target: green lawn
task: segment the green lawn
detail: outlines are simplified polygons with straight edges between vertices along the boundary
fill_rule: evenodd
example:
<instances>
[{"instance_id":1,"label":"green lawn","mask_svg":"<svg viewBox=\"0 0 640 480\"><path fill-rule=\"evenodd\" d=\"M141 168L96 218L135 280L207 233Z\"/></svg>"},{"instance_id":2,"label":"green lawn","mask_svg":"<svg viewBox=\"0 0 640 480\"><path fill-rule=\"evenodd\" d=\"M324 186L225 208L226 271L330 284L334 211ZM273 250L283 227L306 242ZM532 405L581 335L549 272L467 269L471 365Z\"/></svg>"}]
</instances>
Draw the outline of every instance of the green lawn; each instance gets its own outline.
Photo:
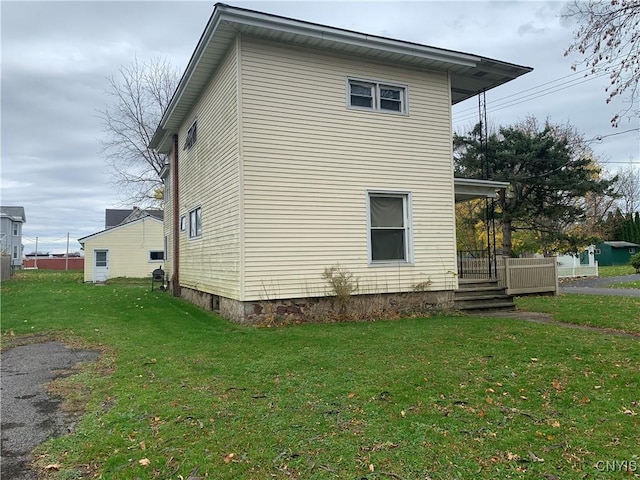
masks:
<instances>
[{"instance_id":1,"label":"green lawn","mask_svg":"<svg viewBox=\"0 0 640 480\"><path fill-rule=\"evenodd\" d=\"M611 277L620 276L631 275L636 273L634 268L630 265L614 266L599 266L598 271L600 277Z\"/></svg>"},{"instance_id":2,"label":"green lawn","mask_svg":"<svg viewBox=\"0 0 640 480\"><path fill-rule=\"evenodd\" d=\"M602 471L606 461L637 462L640 421L640 345L638 339L504 319L441 317L365 323L311 324L277 328L254 328L234 325L161 292L151 292L149 283L119 282L105 286L83 285L78 274L27 272L2 285L2 328L4 349L23 334L44 333L105 351L99 362L55 383L55 389L74 400L87 399L86 412L73 434L46 442L37 450L37 465L59 464L60 471L50 470L50 478L160 479L197 478L228 479L367 479L620 478L621 471ZM623 314L627 307L614 302L605 309Z\"/></svg>"},{"instance_id":3,"label":"green lawn","mask_svg":"<svg viewBox=\"0 0 640 480\"><path fill-rule=\"evenodd\" d=\"M516 298L516 305L519 310L539 312L552 314L555 321L612 329L624 332L631 332L640 335L640 298L590 295L574 294L553 296L525 296Z\"/></svg>"}]
</instances>

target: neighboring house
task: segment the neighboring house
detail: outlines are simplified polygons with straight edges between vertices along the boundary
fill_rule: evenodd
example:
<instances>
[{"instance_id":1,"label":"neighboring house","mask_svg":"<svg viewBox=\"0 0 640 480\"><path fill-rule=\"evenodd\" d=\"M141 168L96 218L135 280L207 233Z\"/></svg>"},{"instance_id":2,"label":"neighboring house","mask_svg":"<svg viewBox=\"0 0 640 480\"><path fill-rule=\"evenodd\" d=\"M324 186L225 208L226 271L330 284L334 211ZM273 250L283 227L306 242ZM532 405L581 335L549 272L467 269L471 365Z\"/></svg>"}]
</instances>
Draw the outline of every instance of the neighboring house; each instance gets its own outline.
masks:
<instances>
[{"instance_id":1,"label":"neighboring house","mask_svg":"<svg viewBox=\"0 0 640 480\"><path fill-rule=\"evenodd\" d=\"M625 241L607 241L595 245L595 259L600 266L629 265L633 255L640 252L640 245L638 244Z\"/></svg>"},{"instance_id":2,"label":"neighboring house","mask_svg":"<svg viewBox=\"0 0 640 480\"><path fill-rule=\"evenodd\" d=\"M26 221L26 217L24 207L18 206L0 206L0 253L11 256L11 266L14 268L22 268L22 263L23 248L22 239L22 226Z\"/></svg>"},{"instance_id":3,"label":"neighboring house","mask_svg":"<svg viewBox=\"0 0 640 480\"><path fill-rule=\"evenodd\" d=\"M173 291L236 321L252 321L269 302L294 313L328 295L324 269L338 265L359 279L358 293L395 295L427 285L434 298L451 298L457 286L454 200L457 195L453 177L451 105L509 81L532 69L475 55L364 34L217 4L173 97L149 146L170 157L164 172L167 267ZM495 192L496 184L465 179L461 184L461 199Z\"/></svg>"},{"instance_id":4,"label":"neighboring house","mask_svg":"<svg viewBox=\"0 0 640 480\"><path fill-rule=\"evenodd\" d=\"M141 217L148 215L163 221L163 210L155 209L141 209L134 206L133 209L105 209L105 229L108 229Z\"/></svg>"},{"instance_id":5,"label":"neighboring house","mask_svg":"<svg viewBox=\"0 0 640 480\"><path fill-rule=\"evenodd\" d=\"M147 277L157 268L164 266L164 248L163 223L157 214L152 215L141 209L136 208L125 215L121 223L78 240L85 252L84 263L84 282L104 282L110 278L121 277Z\"/></svg>"}]
</instances>

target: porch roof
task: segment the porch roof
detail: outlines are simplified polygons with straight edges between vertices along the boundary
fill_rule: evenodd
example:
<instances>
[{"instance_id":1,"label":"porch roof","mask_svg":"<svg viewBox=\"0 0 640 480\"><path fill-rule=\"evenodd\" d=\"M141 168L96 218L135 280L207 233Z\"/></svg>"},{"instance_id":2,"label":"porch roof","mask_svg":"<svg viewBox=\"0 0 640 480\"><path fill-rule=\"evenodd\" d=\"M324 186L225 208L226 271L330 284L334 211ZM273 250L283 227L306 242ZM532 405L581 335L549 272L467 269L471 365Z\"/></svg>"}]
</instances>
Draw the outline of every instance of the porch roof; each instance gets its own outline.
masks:
<instances>
[{"instance_id":1,"label":"porch roof","mask_svg":"<svg viewBox=\"0 0 640 480\"><path fill-rule=\"evenodd\" d=\"M480 198L496 198L499 190L507 188L509 186L509 182L461 178L454 178L455 202L458 203Z\"/></svg>"}]
</instances>

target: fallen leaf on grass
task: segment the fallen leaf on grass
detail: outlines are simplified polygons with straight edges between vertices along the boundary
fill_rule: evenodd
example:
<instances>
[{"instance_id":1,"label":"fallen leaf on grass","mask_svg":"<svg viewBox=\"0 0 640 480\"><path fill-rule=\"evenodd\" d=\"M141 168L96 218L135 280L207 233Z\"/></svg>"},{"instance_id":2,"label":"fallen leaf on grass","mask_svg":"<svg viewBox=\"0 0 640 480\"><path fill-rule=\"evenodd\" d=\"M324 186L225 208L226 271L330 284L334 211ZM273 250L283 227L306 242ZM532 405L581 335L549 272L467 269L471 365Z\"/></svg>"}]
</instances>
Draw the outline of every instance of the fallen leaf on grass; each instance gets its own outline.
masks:
<instances>
[{"instance_id":1,"label":"fallen leaf on grass","mask_svg":"<svg viewBox=\"0 0 640 480\"><path fill-rule=\"evenodd\" d=\"M230 453L226 455L223 458L224 463L228 463L232 462L235 455L234 453Z\"/></svg>"},{"instance_id":2,"label":"fallen leaf on grass","mask_svg":"<svg viewBox=\"0 0 640 480\"><path fill-rule=\"evenodd\" d=\"M139 465L144 466L149 466L151 462L150 461L149 459L145 458L142 459L138 461Z\"/></svg>"},{"instance_id":3,"label":"fallen leaf on grass","mask_svg":"<svg viewBox=\"0 0 640 480\"><path fill-rule=\"evenodd\" d=\"M563 390L564 387L562 385L557 379L554 379L552 382L552 386L559 392Z\"/></svg>"},{"instance_id":4,"label":"fallen leaf on grass","mask_svg":"<svg viewBox=\"0 0 640 480\"><path fill-rule=\"evenodd\" d=\"M50 471L54 470L55 471L59 471L61 467L61 465L57 463L55 464L50 464L45 467L45 470Z\"/></svg>"},{"instance_id":5,"label":"fallen leaf on grass","mask_svg":"<svg viewBox=\"0 0 640 480\"><path fill-rule=\"evenodd\" d=\"M550 425L555 428L559 428L560 426L560 425L559 421L555 420L551 422Z\"/></svg>"}]
</instances>

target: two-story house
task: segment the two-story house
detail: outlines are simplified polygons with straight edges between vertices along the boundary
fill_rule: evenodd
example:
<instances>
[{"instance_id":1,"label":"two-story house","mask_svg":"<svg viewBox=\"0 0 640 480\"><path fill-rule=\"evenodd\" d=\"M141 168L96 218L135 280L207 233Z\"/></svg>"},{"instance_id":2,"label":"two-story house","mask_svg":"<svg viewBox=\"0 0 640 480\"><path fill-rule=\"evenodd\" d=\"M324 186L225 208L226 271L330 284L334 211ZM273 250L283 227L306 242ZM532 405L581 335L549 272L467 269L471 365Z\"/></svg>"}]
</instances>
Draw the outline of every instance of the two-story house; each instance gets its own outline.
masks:
<instances>
[{"instance_id":1,"label":"two-story house","mask_svg":"<svg viewBox=\"0 0 640 480\"><path fill-rule=\"evenodd\" d=\"M24 207L20 206L0 206L0 253L11 256L11 266L14 268L22 268L22 263L23 248L22 239L22 226L26 221L26 217Z\"/></svg>"},{"instance_id":2,"label":"two-story house","mask_svg":"<svg viewBox=\"0 0 640 480\"><path fill-rule=\"evenodd\" d=\"M425 287L435 302L450 295L457 288L451 105L527 73L532 69L471 54L385 38L224 5L217 4L149 146L171 158L165 170L165 222L166 266L173 291L236 321L252 321L271 303L287 312L301 311L329 294L323 272L334 265L358 278L358 294L395 295ZM466 181L464 191L482 190L487 185Z\"/></svg>"}]
</instances>

